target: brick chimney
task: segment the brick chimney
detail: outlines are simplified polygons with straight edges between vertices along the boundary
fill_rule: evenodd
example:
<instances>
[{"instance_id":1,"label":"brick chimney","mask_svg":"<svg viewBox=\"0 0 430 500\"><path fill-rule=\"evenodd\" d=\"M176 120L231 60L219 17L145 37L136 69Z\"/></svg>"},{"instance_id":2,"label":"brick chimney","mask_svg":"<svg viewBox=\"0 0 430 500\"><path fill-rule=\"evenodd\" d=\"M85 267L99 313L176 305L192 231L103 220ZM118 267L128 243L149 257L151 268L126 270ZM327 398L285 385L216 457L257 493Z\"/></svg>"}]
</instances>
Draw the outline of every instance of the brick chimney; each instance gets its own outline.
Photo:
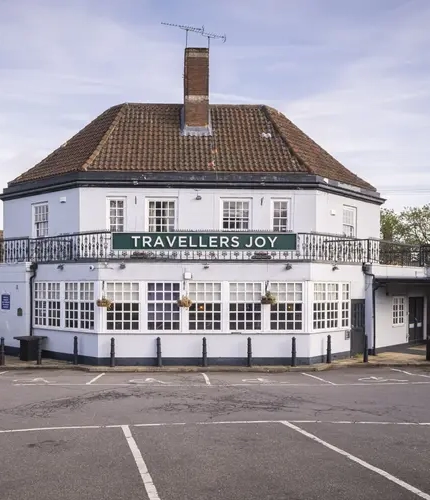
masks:
<instances>
[{"instance_id":1,"label":"brick chimney","mask_svg":"<svg viewBox=\"0 0 430 500\"><path fill-rule=\"evenodd\" d=\"M184 111L183 118L184 132L204 133L206 134L210 133L209 89L209 48L186 48L184 62Z\"/></svg>"}]
</instances>

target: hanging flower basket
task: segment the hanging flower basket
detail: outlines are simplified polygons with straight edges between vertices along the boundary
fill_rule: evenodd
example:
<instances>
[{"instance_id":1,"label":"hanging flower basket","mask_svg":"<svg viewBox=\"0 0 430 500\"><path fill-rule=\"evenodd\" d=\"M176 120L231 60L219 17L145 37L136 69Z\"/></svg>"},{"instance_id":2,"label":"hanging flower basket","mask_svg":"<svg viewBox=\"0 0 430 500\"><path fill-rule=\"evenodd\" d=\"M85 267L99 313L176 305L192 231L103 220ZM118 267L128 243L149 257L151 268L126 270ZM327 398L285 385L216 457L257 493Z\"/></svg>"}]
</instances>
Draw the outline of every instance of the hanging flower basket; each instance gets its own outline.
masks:
<instances>
[{"instance_id":1,"label":"hanging flower basket","mask_svg":"<svg viewBox=\"0 0 430 500\"><path fill-rule=\"evenodd\" d=\"M110 308L112 305L112 301L109 299L105 297L101 297L103 298L97 300L97 306L101 307Z\"/></svg>"},{"instance_id":2,"label":"hanging flower basket","mask_svg":"<svg viewBox=\"0 0 430 500\"><path fill-rule=\"evenodd\" d=\"M193 303L191 299L186 296L182 296L177 302L178 306L180 307L189 308Z\"/></svg>"},{"instance_id":3,"label":"hanging flower basket","mask_svg":"<svg viewBox=\"0 0 430 500\"><path fill-rule=\"evenodd\" d=\"M262 296L261 301L261 303L267 305L272 305L276 304L277 301L275 296L269 291L268 291Z\"/></svg>"}]
</instances>

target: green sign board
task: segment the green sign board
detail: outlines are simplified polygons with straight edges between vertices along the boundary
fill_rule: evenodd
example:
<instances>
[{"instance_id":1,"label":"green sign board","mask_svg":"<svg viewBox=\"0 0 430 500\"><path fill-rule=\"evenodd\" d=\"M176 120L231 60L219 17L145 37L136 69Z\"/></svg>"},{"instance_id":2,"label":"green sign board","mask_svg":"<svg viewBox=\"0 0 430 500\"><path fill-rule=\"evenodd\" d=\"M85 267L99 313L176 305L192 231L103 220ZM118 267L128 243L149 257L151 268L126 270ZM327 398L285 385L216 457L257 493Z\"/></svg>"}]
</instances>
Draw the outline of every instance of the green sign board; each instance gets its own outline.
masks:
<instances>
[{"instance_id":1,"label":"green sign board","mask_svg":"<svg viewBox=\"0 0 430 500\"><path fill-rule=\"evenodd\" d=\"M206 233L183 232L171 233L155 233L148 232L144 233L113 233L113 250L160 250L254 250L266 251L275 250L296 250L296 235L291 233L236 233L232 232L214 233L210 232Z\"/></svg>"}]
</instances>

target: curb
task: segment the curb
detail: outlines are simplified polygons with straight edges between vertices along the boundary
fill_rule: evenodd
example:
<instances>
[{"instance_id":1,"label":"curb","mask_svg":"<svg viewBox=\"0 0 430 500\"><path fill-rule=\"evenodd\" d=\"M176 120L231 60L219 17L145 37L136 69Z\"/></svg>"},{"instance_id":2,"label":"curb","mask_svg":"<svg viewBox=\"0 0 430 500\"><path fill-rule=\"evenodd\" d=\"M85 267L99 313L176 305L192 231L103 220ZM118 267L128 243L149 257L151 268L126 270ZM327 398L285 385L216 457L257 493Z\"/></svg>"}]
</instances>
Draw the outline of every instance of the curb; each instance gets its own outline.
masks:
<instances>
[{"instance_id":1,"label":"curb","mask_svg":"<svg viewBox=\"0 0 430 500\"><path fill-rule=\"evenodd\" d=\"M117 366L112 368L105 366L65 365L20 365L12 364L0 367L1 371L38 370L66 370L79 371L91 373L161 373L203 373L201 372L224 373L232 372L241 373L277 373L300 372L320 372L324 371L357 368L409 367L430 367L430 361L380 362L376 362L369 361L369 363L358 362L356 363L305 365L293 367L289 366L263 366L245 367L231 366L189 367L185 366L167 367L129 366Z\"/></svg>"}]
</instances>

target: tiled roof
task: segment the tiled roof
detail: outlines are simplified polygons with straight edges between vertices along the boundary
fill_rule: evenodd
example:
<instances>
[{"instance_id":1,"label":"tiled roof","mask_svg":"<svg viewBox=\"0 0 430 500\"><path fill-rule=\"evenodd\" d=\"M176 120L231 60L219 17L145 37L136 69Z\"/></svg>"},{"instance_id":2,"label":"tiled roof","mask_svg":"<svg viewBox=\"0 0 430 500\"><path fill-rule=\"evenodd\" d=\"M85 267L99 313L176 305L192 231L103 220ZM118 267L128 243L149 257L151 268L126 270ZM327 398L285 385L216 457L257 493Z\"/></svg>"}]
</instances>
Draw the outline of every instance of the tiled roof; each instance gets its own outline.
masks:
<instances>
[{"instance_id":1,"label":"tiled roof","mask_svg":"<svg viewBox=\"0 0 430 500\"><path fill-rule=\"evenodd\" d=\"M63 145L35 166L12 181L10 185L78 171L183 172L278 173L309 173L370 190L376 190L372 186L348 170L313 141L282 114L274 109L263 105L211 105L212 136L181 136L181 104L132 104L126 103L108 109Z\"/></svg>"}]
</instances>

